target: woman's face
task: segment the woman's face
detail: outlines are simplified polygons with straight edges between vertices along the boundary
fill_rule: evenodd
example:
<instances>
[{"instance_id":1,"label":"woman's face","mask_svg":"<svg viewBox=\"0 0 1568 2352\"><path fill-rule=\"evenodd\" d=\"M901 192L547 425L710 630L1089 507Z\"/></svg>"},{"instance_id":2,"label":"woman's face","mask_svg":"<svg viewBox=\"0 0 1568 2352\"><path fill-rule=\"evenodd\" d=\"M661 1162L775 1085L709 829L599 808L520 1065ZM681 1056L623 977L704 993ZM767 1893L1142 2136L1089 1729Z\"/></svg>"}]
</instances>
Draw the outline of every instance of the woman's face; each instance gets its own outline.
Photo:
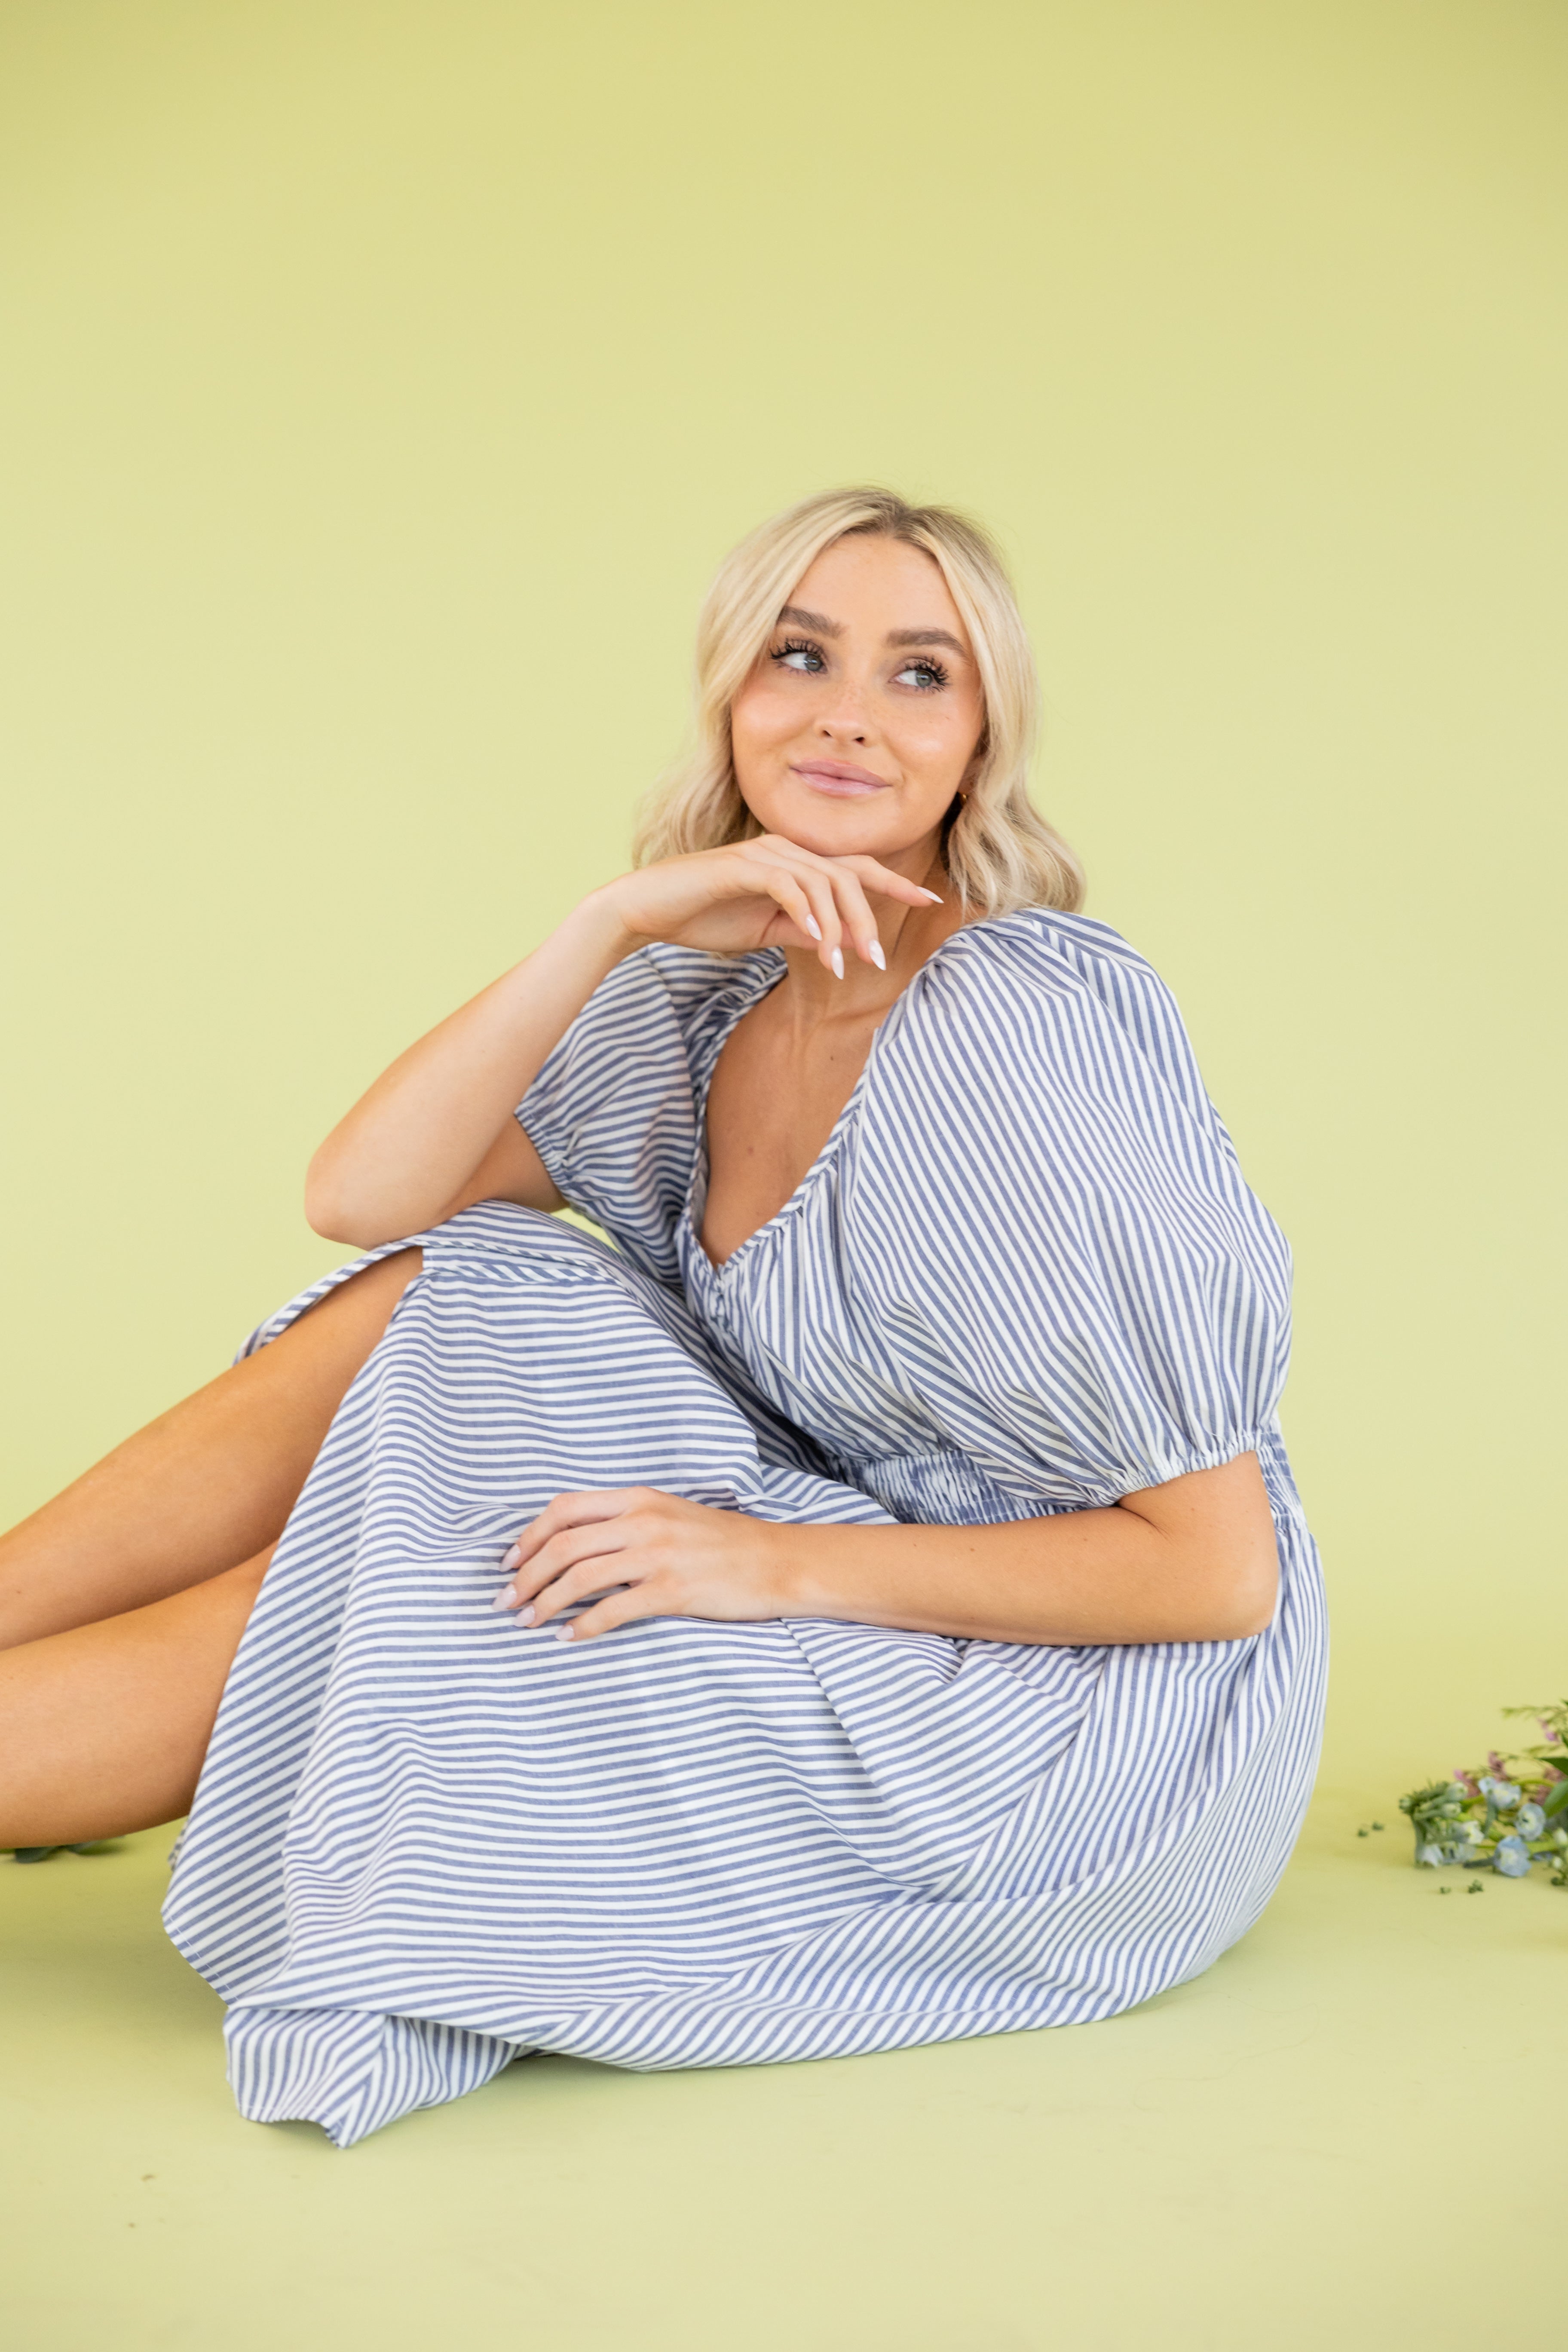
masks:
<instances>
[{"instance_id":1,"label":"woman's face","mask_svg":"<svg viewBox=\"0 0 1568 2352\"><path fill-rule=\"evenodd\" d=\"M921 551L888 536L840 539L815 561L794 588L765 651L731 706L732 756L740 792L763 828L823 856L870 855L910 873L929 867L942 820L965 779L984 724L983 694L971 644L937 563Z\"/></svg>"}]
</instances>

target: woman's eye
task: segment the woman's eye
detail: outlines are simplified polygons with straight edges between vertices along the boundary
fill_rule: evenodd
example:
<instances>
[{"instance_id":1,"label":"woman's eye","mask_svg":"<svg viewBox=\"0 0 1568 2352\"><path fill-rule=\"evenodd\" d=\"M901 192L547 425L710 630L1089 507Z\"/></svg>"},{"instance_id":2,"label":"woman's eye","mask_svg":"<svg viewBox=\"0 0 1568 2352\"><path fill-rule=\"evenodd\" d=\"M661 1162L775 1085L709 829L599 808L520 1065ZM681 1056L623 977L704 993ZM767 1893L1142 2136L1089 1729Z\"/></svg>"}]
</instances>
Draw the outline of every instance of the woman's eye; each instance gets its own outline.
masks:
<instances>
[{"instance_id":1,"label":"woman's eye","mask_svg":"<svg viewBox=\"0 0 1568 2352\"><path fill-rule=\"evenodd\" d=\"M896 675L895 682L910 685L920 690L929 691L945 686L947 680L945 672L938 663L921 660L909 664Z\"/></svg>"},{"instance_id":2,"label":"woman's eye","mask_svg":"<svg viewBox=\"0 0 1568 2352\"><path fill-rule=\"evenodd\" d=\"M775 665L806 674L816 674L826 667L820 650L812 645L790 643L773 651L772 657Z\"/></svg>"}]
</instances>

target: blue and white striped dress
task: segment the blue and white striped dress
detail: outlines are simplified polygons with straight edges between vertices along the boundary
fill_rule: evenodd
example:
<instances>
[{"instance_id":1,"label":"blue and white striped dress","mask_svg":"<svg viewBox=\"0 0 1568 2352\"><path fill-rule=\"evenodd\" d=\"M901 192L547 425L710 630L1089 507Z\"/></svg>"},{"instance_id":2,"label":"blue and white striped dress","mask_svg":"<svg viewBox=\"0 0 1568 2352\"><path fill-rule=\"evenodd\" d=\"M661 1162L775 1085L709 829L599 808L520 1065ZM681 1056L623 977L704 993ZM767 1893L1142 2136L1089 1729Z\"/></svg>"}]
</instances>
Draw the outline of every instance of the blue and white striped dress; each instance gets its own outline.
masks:
<instances>
[{"instance_id":1,"label":"blue and white striped dress","mask_svg":"<svg viewBox=\"0 0 1568 2352\"><path fill-rule=\"evenodd\" d=\"M776 951L731 961L656 946L616 969L563 1041L518 1112L563 1194L613 1236L613 1250L555 1219L489 1202L418 1237L425 1265L341 1408L283 1538L229 1679L164 1915L174 1940L226 2000L232 2082L247 2116L316 2119L339 2145L481 2084L517 2053L548 2049L638 2069L816 2057L1106 2017L1199 1972L1258 1917L1290 1852L1314 1770L1326 1661L1321 1579L1275 1419L1289 1344L1289 1253L1243 1180L1164 987L1112 931L1083 919L1030 910L963 929L932 956L883 1021L856 1093L795 1195L718 1271L701 1251L703 1102L722 1041L784 971ZM1046 1648L813 1622L637 1623L578 1649L491 1612L501 1552L556 1492L639 1482L777 1520L983 1524L1099 1506L1250 1449L1263 1464L1284 1573L1270 1629L1239 1642ZM292 1301L249 1344L269 1339L352 1267Z\"/></svg>"}]
</instances>

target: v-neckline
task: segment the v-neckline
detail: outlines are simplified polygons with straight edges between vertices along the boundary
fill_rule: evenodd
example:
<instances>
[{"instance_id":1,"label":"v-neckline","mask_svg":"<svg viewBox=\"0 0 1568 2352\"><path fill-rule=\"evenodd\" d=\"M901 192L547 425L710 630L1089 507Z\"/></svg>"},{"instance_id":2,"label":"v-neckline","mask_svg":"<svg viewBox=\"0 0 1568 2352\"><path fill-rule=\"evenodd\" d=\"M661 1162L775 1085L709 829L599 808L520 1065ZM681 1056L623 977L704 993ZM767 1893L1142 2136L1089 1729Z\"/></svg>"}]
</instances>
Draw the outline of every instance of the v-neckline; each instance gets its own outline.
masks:
<instances>
[{"instance_id":1,"label":"v-neckline","mask_svg":"<svg viewBox=\"0 0 1568 2352\"><path fill-rule=\"evenodd\" d=\"M915 971L876 1026L856 1082L830 1132L794 1191L777 1210L720 1263L712 1260L700 1235L710 1171L707 1128L708 1105L719 1060L739 1022L789 975L782 949L754 950L762 970L749 976L753 983L737 992L734 1006L713 1042L700 1089L694 1090L694 1131L692 1164L681 1215L695 1258L711 1279L721 1285L746 1255L799 1211L838 1151L861 1108L880 1046L926 974L939 963L953 942L963 940L979 926L964 923L946 936ZM778 968L770 979L767 967L776 961Z\"/></svg>"},{"instance_id":2,"label":"v-neckline","mask_svg":"<svg viewBox=\"0 0 1568 2352\"><path fill-rule=\"evenodd\" d=\"M787 965L765 984L740 993L734 1008L713 1044L700 1090L694 1098L694 1144L692 1166L682 1214L693 1250L712 1279L724 1282L742 1259L786 1219L797 1213L837 1150L859 1107L879 1041L889 1019L909 994L909 986L900 992L876 1026L853 1087L820 1149L792 1192L771 1215L720 1262L710 1255L700 1236L711 1170L707 1122L709 1102L721 1055L740 1022L788 976ZM763 955L777 955L783 963L782 950L762 950Z\"/></svg>"}]
</instances>

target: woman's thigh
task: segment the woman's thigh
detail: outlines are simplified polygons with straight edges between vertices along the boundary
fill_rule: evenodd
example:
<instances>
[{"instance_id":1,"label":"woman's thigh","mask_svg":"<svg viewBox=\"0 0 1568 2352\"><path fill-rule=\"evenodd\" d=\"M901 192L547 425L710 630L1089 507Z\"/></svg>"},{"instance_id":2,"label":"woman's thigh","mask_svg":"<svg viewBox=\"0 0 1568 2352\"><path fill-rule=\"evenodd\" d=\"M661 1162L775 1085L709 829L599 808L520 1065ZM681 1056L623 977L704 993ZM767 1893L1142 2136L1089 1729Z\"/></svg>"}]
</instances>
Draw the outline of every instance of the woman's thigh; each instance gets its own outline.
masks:
<instances>
[{"instance_id":1,"label":"woman's thigh","mask_svg":"<svg viewBox=\"0 0 1568 2352\"><path fill-rule=\"evenodd\" d=\"M136 1433L0 1541L0 1651L157 1602L252 1560L279 1536L343 1396L384 1331L398 1299L423 1265L420 1251L409 1250L378 1262L331 1291L276 1339Z\"/></svg>"}]
</instances>

